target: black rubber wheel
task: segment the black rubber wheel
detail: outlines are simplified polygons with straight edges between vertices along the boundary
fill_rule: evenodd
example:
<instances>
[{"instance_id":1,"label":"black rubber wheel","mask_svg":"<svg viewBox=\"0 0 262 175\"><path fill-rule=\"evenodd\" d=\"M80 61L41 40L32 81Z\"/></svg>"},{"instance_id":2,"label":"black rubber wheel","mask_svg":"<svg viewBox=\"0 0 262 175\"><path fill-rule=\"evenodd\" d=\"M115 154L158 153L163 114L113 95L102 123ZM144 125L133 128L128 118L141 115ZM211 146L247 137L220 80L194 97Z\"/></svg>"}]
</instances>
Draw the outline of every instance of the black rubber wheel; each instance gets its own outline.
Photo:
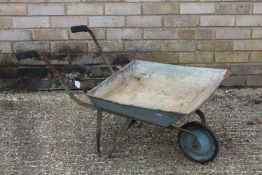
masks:
<instances>
[{"instance_id":1,"label":"black rubber wheel","mask_svg":"<svg viewBox=\"0 0 262 175\"><path fill-rule=\"evenodd\" d=\"M192 121L194 122L189 122L182 126L182 128L191 132L195 135L199 143L199 146L195 146L195 144L193 144L193 139L192 135L184 131L180 130L178 134L178 143L181 150L190 160L203 164L213 160L218 154L219 150L219 145L214 133L213 133L209 127L200 122Z\"/></svg>"}]
</instances>

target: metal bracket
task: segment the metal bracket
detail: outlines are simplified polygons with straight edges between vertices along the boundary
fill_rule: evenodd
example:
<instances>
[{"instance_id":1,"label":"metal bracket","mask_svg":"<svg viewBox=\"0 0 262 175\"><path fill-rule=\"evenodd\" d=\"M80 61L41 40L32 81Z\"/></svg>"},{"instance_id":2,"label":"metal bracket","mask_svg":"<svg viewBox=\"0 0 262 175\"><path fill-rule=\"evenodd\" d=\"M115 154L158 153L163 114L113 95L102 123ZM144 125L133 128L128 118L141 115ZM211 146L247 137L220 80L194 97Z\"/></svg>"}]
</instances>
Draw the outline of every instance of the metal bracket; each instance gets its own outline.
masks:
<instances>
[{"instance_id":1,"label":"metal bracket","mask_svg":"<svg viewBox=\"0 0 262 175\"><path fill-rule=\"evenodd\" d=\"M206 124L206 118L203 112L199 109L198 108L195 112L200 118L202 123L205 124Z\"/></svg>"},{"instance_id":2,"label":"metal bracket","mask_svg":"<svg viewBox=\"0 0 262 175\"><path fill-rule=\"evenodd\" d=\"M196 148L200 147L201 145L198 140L194 133L188 130L184 129L180 127L177 127L173 125L172 126L171 124L170 129L174 129L179 130L183 132L185 132L191 135L192 137L193 143L193 147Z\"/></svg>"},{"instance_id":3,"label":"metal bracket","mask_svg":"<svg viewBox=\"0 0 262 175\"><path fill-rule=\"evenodd\" d=\"M112 148L109 152L107 158L111 157L112 153L113 153L117 146L121 141L121 140L125 134L126 132L136 121L132 119L128 118L127 118L125 122L123 127L121 129L119 135L118 135L115 143Z\"/></svg>"},{"instance_id":4,"label":"metal bracket","mask_svg":"<svg viewBox=\"0 0 262 175\"><path fill-rule=\"evenodd\" d=\"M125 122L123 127L122 127L118 136L117 137L116 141L113 146L109 152L108 156L106 157L110 157L115 149L116 149L117 145L118 145L128 129L136 122L136 120L128 118L127 118ZM101 155L100 143L101 137L101 133L102 117L102 110L101 108L97 108L97 119L96 136L96 145L97 153L100 158Z\"/></svg>"}]
</instances>

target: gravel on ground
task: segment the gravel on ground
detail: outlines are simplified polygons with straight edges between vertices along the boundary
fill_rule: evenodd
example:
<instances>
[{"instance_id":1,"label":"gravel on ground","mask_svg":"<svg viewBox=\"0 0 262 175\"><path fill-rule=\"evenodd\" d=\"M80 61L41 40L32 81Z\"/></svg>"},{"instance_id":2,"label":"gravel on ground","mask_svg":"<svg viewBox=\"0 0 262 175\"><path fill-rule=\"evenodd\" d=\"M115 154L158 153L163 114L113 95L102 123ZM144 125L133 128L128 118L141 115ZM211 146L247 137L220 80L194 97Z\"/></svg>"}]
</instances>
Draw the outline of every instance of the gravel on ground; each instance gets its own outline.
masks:
<instances>
[{"instance_id":1,"label":"gravel on ground","mask_svg":"<svg viewBox=\"0 0 262 175\"><path fill-rule=\"evenodd\" d=\"M206 114L208 124L216 134L220 144L220 151L218 157L213 161L204 165L193 162L187 159L180 150L176 141L177 131L167 129L144 123L140 125L136 124L129 129L124 139L115 151L112 158L105 157L115 141L120 129L124 122L124 118L110 114L104 113L102 128L102 157L97 157L95 143L96 111L78 106L63 92L43 92L21 93L0 92L0 175L19 174L23 175L58 174L117 174L121 175L128 174L158 175L173 174L262 174L262 88L256 89L218 89L215 93L200 109ZM194 114L177 123L178 127L191 120L199 120ZM86 94L78 92L78 97L87 100Z\"/></svg>"}]
</instances>

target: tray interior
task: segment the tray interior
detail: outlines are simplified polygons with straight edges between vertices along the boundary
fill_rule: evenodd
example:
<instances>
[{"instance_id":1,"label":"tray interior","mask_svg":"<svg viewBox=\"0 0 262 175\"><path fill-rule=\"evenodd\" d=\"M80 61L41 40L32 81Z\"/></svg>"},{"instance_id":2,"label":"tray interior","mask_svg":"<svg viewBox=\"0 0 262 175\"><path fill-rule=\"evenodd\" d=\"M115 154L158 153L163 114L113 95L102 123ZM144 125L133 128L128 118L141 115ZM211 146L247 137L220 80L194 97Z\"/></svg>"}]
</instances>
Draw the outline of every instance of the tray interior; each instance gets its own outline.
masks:
<instances>
[{"instance_id":1,"label":"tray interior","mask_svg":"<svg viewBox=\"0 0 262 175\"><path fill-rule=\"evenodd\" d=\"M89 96L99 98L116 103L135 106L145 108L160 110L184 114L188 114L193 112L203 103L207 100L209 96L213 93L223 80L228 70L221 69L205 68L182 66L164 64L137 60L131 62L122 69L111 76L89 92Z\"/></svg>"}]
</instances>

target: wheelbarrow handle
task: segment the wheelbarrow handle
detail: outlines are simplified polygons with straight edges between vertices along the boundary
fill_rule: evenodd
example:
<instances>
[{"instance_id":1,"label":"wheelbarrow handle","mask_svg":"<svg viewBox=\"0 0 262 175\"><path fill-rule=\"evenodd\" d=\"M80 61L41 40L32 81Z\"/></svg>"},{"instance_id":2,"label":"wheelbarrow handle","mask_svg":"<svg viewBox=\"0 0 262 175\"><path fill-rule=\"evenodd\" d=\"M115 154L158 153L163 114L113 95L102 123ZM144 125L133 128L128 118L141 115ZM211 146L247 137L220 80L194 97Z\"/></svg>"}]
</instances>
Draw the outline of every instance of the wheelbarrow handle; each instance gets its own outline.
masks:
<instances>
[{"instance_id":1,"label":"wheelbarrow handle","mask_svg":"<svg viewBox=\"0 0 262 175\"><path fill-rule=\"evenodd\" d=\"M70 89L68 85L67 86L67 81L65 79L52 64L51 64L46 55L42 56L41 57L43 61L44 61L51 71L56 77L60 82L64 88L67 94L69 95L70 99L71 99L79 105L84 107L93 109L93 106L91 104L87 103L76 97Z\"/></svg>"},{"instance_id":2,"label":"wheelbarrow handle","mask_svg":"<svg viewBox=\"0 0 262 175\"><path fill-rule=\"evenodd\" d=\"M80 25L78 26L73 26L71 27L71 31L72 33L83 32L87 32L87 26L85 25Z\"/></svg>"},{"instance_id":3,"label":"wheelbarrow handle","mask_svg":"<svg viewBox=\"0 0 262 175\"><path fill-rule=\"evenodd\" d=\"M89 108L93 108L94 107L90 104L85 102L80 99L77 98L70 89L67 84L67 81L50 62L47 57L46 55L41 55L40 57L46 64L53 74L58 79L65 89L66 92L72 100L76 102L78 105ZM37 57L39 56L38 52L34 50L30 50L30 51L21 52L16 54L16 58L19 60L25 59L28 58Z\"/></svg>"},{"instance_id":4,"label":"wheelbarrow handle","mask_svg":"<svg viewBox=\"0 0 262 175\"><path fill-rule=\"evenodd\" d=\"M98 51L100 55L102 52L102 50L100 45L97 40L93 31L85 25L80 25L78 26L73 26L71 27L71 31L72 33L83 32L88 32L91 36L95 43Z\"/></svg>"},{"instance_id":5,"label":"wheelbarrow handle","mask_svg":"<svg viewBox=\"0 0 262 175\"><path fill-rule=\"evenodd\" d=\"M73 26L71 27L71 31L72 33L83 32L88 32L91 36L95 43L98 53L98 55L102 57L104 63L108 68L110 72L110 74L113 74L114 72L112 67L109 62L108 58L104 55L101 47L96 38L94 33L90 28L85 25L80 25L78 26Z\"/></svg>"},{"instance_id":6,"label":"wheelbarrow handle","mask_svg":"<svg viewBox=\"0 0 262 175\"><path fill-rule=\"evenodd\" d=\"M20 52L16 54L17 61L18 59L19 61L25 59L29 58L38 57L39 55L37 51L35 50L29 50L31 51Z\"/></svg>"}]
</instances>

